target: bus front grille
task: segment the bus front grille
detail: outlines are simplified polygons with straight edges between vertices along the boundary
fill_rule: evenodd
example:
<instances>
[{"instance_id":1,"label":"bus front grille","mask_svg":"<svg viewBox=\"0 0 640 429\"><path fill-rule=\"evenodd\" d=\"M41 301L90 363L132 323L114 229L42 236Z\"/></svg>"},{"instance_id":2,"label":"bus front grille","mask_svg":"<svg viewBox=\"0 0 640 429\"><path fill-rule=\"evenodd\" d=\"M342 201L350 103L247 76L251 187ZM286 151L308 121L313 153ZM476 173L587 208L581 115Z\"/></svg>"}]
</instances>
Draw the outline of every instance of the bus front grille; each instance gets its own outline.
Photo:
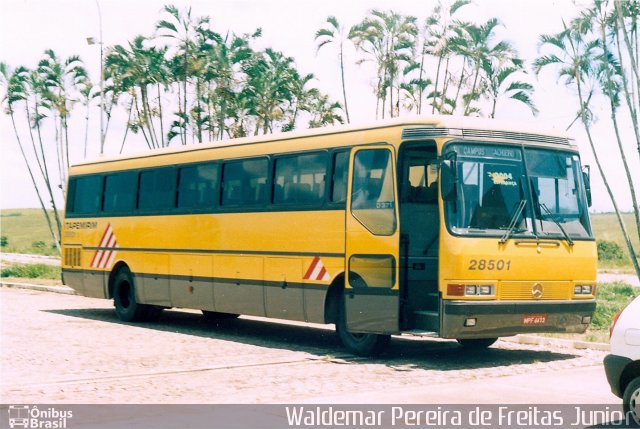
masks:
<instances>
[{"instance_id":1,"label":"bus front grille","mask_svg":"<svg viewBox=\"0 0 640 429\"><path fill-rule=\"evenodd\" d=\"M525 282L501 282L498 286L497 297L501 300L563 300L572 298L572 286L570 282L536 282L529 281Z\"/></svg>"}]
</instances>

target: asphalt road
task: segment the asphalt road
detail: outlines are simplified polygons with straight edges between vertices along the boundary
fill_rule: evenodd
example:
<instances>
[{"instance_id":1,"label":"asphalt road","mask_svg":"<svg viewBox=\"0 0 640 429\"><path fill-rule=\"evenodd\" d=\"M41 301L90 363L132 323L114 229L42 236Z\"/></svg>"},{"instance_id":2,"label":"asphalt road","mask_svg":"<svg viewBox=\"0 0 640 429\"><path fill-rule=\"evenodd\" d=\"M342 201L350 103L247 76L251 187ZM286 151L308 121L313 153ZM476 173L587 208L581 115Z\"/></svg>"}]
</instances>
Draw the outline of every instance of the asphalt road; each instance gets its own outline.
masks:
<instances>
[{"instance_id":1,"label":"asphalt road","mask_svg":"<svg viewBox=\"0 0 640 429\"><path fill-rule=\"evenodd\" d=\"M500 341L489 350L478 352L465 350L452 341L394 337L387 352L375 360L356 358L344 352L331 329L325 326L288 323L256 318L245 318L213 324L205 322L197 311L166 311L157 323L125 324L116 319L111 301L38 291L1 287L0 292L0 381L2 403L187 403L191 404L276 403L402 403L443 404L451 403L588 404L619 404L606 383L602 363L605 352L548 346L536 346Z\"/></svg>"}]
</instances>

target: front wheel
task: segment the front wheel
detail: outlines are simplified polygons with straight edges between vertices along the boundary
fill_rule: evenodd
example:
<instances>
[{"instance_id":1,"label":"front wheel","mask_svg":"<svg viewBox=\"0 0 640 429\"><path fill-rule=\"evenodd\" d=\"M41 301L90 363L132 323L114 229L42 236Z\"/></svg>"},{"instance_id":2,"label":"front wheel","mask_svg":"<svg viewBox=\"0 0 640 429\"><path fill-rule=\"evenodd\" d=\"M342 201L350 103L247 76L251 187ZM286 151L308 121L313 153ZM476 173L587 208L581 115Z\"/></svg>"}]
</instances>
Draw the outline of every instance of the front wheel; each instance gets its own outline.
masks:
<instances>
[{"instance_id":1,"label":"front wheel","mask_svg":"<svg viewBox=\"0 0 640 429\"><path fill-rule=\"evenodd\" d=\"M457 339L458 343L465 348L470 349L485 349L489 347L495 343L498 338L477 338L479 339L473 338L475 339Z\"/></svg>"},{"instance_id":2,"label":"front wheel","mask_svg":"<svg viewBox=\"0 0 640 429\"><path fill-rule=\"evenodd\" d=\"M341 302L339 314L336 324L336 331L341 342L346 349L352 353L359 356L369 357L377 355L386 347L390 340L390 335L367 333L358 333L350 332L347 327L344 302Z\"/></svg>"},{"instance_id":3,"label":"front wheel","mask_svg":"<svg viewBox=\"0 0 640 429\"><path fill-rule=\"evenodd\" d=\"M157 319L160 315L162 308L138 303L136 297L135 285L131 271L126 267L119 269L114 280L114 300L115 312L119 319L125 322L136 322Z\"/></svg>"},{"instance_id":4,"label":"front wheel","mask_svg":"<svg viewBox=\"0 0 640 429\"><path fill-rule=\"evenodd\" d=\"M640 377L635 377L627 386L624 392L623 399L623 408L626 415L631 415L635 419L636 423L640 424Z\"/></svg>"}]
</instances>

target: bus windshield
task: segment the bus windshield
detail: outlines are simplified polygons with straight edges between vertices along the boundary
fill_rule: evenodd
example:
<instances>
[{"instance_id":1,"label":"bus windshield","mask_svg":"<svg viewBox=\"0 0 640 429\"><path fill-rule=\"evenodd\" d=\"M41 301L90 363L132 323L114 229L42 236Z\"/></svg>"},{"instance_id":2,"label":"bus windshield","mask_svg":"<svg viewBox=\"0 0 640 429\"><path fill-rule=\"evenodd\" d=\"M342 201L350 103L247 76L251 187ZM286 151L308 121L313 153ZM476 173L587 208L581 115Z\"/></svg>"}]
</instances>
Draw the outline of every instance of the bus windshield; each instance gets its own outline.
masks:
<instances>
[{"instance_id":1,"label":"bus windshield","mask_svg":"<svg viewBox=\"0 0 640 429\"><path fill-rule=\"evenodd\" d=\"M571 239L592 237L588 216L579 158L574 153L535 148L525 148L514 146L487 145L455 143L448 146L445 156L456 156L457 198L446 205L446 222L453 233L460 234L495 236L510 236Z\"/></svg>"}]
</instances>

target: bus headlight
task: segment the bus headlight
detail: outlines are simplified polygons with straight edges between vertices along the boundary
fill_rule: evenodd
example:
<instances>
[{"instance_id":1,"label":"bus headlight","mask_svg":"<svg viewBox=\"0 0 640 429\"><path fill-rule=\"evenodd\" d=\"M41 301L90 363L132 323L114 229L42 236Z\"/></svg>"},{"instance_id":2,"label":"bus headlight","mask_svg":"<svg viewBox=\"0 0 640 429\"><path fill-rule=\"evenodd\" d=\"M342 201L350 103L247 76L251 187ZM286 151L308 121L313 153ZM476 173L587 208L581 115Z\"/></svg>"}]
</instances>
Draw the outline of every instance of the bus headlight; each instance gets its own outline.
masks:
<instances>
[{"instance_id":1,"label":"bus headlight","mask_svg":"<svg viewBox=\"0 0 640 429\"><path fill-rule=\"evenodd\" d=\"M581 296L588 295L594 295L595 291L595 289L594 285L575 285L574 288L574 295L583 295Z\"/></svg>"}]
</instances>

